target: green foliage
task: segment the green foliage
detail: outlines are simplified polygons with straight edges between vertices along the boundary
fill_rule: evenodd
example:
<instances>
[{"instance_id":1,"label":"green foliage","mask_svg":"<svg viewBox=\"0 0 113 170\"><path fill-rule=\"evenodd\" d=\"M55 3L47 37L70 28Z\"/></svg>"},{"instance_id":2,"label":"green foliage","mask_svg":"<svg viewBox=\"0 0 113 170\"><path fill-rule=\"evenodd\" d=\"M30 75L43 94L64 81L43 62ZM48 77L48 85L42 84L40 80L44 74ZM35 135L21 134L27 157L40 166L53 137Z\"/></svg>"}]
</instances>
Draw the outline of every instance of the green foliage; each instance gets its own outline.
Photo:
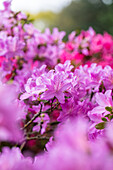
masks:
<instances>
[{"instance_id":1,"label":"green foliage","mask_svg":"<svg viewBox=\"0 0 113 170\"><path fill-rule=\"evenodd\" d=\"M106 110L110 112L112 112L112 108L110 107L105 107Z\"/></svg>"},{"instance_id":2,"label":"green foliage","mask_svg":"<svg viewBox=\"0 0 113 170\"><path fill-rule=\"evenodd\" d=\"M95 127L96 129L100 129L100 130L105 128L105 122L100 122L102 123L98 123Z\"/></svg>"}]
</instances>

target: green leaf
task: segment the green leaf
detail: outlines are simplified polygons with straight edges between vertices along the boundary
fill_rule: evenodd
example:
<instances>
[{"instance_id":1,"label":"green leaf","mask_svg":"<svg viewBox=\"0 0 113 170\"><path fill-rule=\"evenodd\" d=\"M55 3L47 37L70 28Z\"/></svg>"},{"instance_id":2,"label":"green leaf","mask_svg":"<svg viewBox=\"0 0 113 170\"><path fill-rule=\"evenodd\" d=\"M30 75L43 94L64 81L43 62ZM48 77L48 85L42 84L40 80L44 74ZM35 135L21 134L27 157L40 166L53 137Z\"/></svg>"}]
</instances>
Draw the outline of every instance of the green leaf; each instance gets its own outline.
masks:
<instances>
[{"instance_id":1,"label":"green leaf","mask_svg":"<svg viewBox=\"0 0 113 170\"><path fill-rule=\"evenodd\" d=\"M105 107L106 110L110 112L112 112L112 107Z\"/></svg>"},{"instance_id":2,"label":"green leaf","mask_svg":"<svg viewBox=\"0 0 113 170\"><path fill-rule=\"evenodd\" d=\"M104 117L108 117L109 119L110 114L108 114Z\"/></svg>"},{"instance_id":3,"label":"green leaf","mask_svg":"<svg viewBox=\"0 0 113 170\"><path fill-rule=\"evenodd\" d=\"M69 99L70 97L65 96L65 99Z\"/></svg>"},{"instance_id":4,"label":"green leaf","mask_svg":"<svg viewBox=\"0 0 113 170\"><path fill-rule=\"evenodd\" d=\"M105 127L105 122L102 122L96 125L95 126L96 129L104 129Z\"/></svg>"},{"instance_id":5,"label":"green leaf","mask_svg":"<svg viewBox=\"0 0 113 170\"><path fill-rule=\"evenodd\" d=\"M47 100L41 100L41 102L45 103L45 104L50 102Z\"/></svg>"},{"instance_id":6,"label":"green leaf","mask_svg":"<svg viewBox=\"0 0 113 170\"><path fill-rule=\"evenodd\" d=\"M110 115L110 120L112 120L113 119L113 115Z\"/></svg>"},{"instance_id":7,"label":"green leaf","mask_svg":"<svg viewBox=\"0 0 113 170\"><path fill-rule=\"evenodd\" d=\"M102 120L105 122L107 122L107 119L104 117L102 117Z\"/></svg>"}]
</instances>

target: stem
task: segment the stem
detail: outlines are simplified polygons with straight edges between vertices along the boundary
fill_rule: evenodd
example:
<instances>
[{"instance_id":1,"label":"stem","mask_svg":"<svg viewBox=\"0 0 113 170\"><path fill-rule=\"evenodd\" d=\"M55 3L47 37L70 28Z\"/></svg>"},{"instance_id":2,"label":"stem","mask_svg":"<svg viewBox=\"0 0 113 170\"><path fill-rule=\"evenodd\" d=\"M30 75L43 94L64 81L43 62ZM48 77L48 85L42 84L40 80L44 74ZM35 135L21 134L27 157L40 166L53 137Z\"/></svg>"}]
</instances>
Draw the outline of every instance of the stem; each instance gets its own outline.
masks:
<instances>
[{"instance_id":1,"label":"stem","mask_svg":"<svg viewBox=\"0 0 113 170\"><path fill-rule=\"evenodd\" d=\"M24 129L28 127L39 115L40 117L40 115L42 112L42 105L41 103L41 107L39 112L33 116L31 120L26 123L23 128Z\"/></svg>"},{"instance_id":2,"label":"stem","mask_svg":"<svg viewBox=\"0 0 113 170\"><path fill-rule=\"evenodd\" d=\"M25 141L21 144L20 149L22 151L26 143L26 141Z\"/></svg>"},{"instance_id":3,"label":"stem","mask_svg":"<svg viewBox=\"0 0 113 170\"><path fill-rule=\"evenodd\" d=\"M32 132L27 132L27 135L33 135L39 133L35 131Z\"/></svg>"},{"instance_id":4,"label":"stem","mask_svg":"<svg viewBox=\"0 0 113 170\"><path fill-rule=\"evenodd\" d=\"M53 110L62 110L57 108L60 104L58 102L57 104L53 106L45 111L41 112L43 113L47 113L48 114Z\"/></svg>"},{"instance_id":5,"label":"stem","mask_svg":"<svg viewBox=\"0 0 113 170\"><path fill-rule=\"evenodd\" d=\"M53 110L53 101L55 100L55 96L52 100L51 105L51 114Z\"/></svg>"},{"instance_id":6,"label":"stem","mask_svg":"<svg viewBox=\"0 0 113 170\"><path fill-rule=\"evenodd\" d=\"M45 139L49 140L49 137L43 137L39 136L36 136L32 137L26 137L26 140L32 140L41 139Z\"/></svg>"}]
</instances>

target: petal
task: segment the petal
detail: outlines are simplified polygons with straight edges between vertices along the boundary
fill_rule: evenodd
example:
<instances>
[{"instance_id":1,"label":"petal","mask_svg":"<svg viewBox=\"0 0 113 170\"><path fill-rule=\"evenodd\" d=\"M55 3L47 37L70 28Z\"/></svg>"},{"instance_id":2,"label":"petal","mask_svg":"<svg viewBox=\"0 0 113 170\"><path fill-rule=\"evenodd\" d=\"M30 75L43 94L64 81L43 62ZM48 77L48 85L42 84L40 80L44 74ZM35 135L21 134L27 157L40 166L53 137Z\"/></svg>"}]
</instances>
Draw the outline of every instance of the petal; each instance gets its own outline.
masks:
<instances>
[{"instance_id":1,"label":"petal","mask_svg":"<svg viewBox=\"0 0 113 170\"><path fill-rule=\"evenodd\" d=\"M32 94L25 93L20 96L20 100L24 100L32 96Z\"/></svg>"},{"instance_id":2,"label":"petal","mask_svg":"<svg viewBox=\"0 0 113 170\"><path fill-rule=\"evenodd\" d=\"M99 93L97 93L96 96L96 101L99 105L104 107L108 106L108 102L107 102L105 94Z\"/></svg>"},{"instance_id":3,"label":"petal","mask_svg":"<svg viewBox=\"0 0 113 170\"><path fill-rule=\"evenodd\" d=\"M64 92L63 94L60 90L59 92L57 92L55 96L56 96L60 103L63 103L61 104L65 103Z\"/></svg>"},{"instance_id":4,"label":"petal","mask_svg":"<svg viewBox=\"0 0 113 170\"><path fill-rule=\"evenodd\" d=\"M48 100L54 97L55 96L55 92L50 90L45 91L42 95L41 98L41 99Z\"/></svg>"},{"instance_id":5,"label":"petal","mask_svg":"<svg viewBox=\"0 0 113 170\"><path fill-rule=\"evenodd\" d=\"M67 88L71 87L71 83L68 83L66 84L59 90L63 92L67 90Z\"/></svg>"}]
</instances>

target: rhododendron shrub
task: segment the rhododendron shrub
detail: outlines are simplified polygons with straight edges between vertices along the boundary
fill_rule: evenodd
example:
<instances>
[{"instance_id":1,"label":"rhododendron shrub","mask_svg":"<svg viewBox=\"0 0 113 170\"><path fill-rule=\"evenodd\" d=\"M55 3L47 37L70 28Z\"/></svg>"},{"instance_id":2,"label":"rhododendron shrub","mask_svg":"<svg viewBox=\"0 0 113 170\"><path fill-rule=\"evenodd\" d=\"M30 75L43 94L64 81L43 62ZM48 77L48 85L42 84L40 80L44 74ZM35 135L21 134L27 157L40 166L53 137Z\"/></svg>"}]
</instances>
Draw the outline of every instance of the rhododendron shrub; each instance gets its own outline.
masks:
<instances>
[{"instance_id":1,"label":"rhododendron shrub","mask_svg":"<svg viewBox=\"0 0 113 170\"><path fill-rule=\"evenodd\" d=\"M20 12L15 12L11 10L11 0L4 1L4 9L0 11L0 169L3 170L44 170L84 170L82 169L90 170L94 169L113 170L113 93L113 64L112 60L113 52L113 37L107 33L97 35L91 26L87 31L81 31L78 35L74 30L69 36L66 42L62 41L65 35L64 31L59 32L57 28L53 28L52 34L48 28L43 33L35 28L27 16Z\"/></svg>"},{"instance_id":2,"label":"rhododendron shrub","mask_svg":"<svg viewBox=\"0 0 113 170\"><path fill-rule=\"evenodd\" d=\"M86 31L82 30L78 36L76 32L73 32L69 35L68 40L65 44L65 46L63 50L62 49L62 54L60 55L60 59L63 64L66 60L71 60L75 67L79 66L80 64L84 65L85 64L91 65L92 62L98 63L103 66L107 65L107 64L113 67L113 63L112 59L113 53L113 37L106 32L102 35L100 34L96 34L96 33L91 27Z\"/></svg>"}]
</instances>

